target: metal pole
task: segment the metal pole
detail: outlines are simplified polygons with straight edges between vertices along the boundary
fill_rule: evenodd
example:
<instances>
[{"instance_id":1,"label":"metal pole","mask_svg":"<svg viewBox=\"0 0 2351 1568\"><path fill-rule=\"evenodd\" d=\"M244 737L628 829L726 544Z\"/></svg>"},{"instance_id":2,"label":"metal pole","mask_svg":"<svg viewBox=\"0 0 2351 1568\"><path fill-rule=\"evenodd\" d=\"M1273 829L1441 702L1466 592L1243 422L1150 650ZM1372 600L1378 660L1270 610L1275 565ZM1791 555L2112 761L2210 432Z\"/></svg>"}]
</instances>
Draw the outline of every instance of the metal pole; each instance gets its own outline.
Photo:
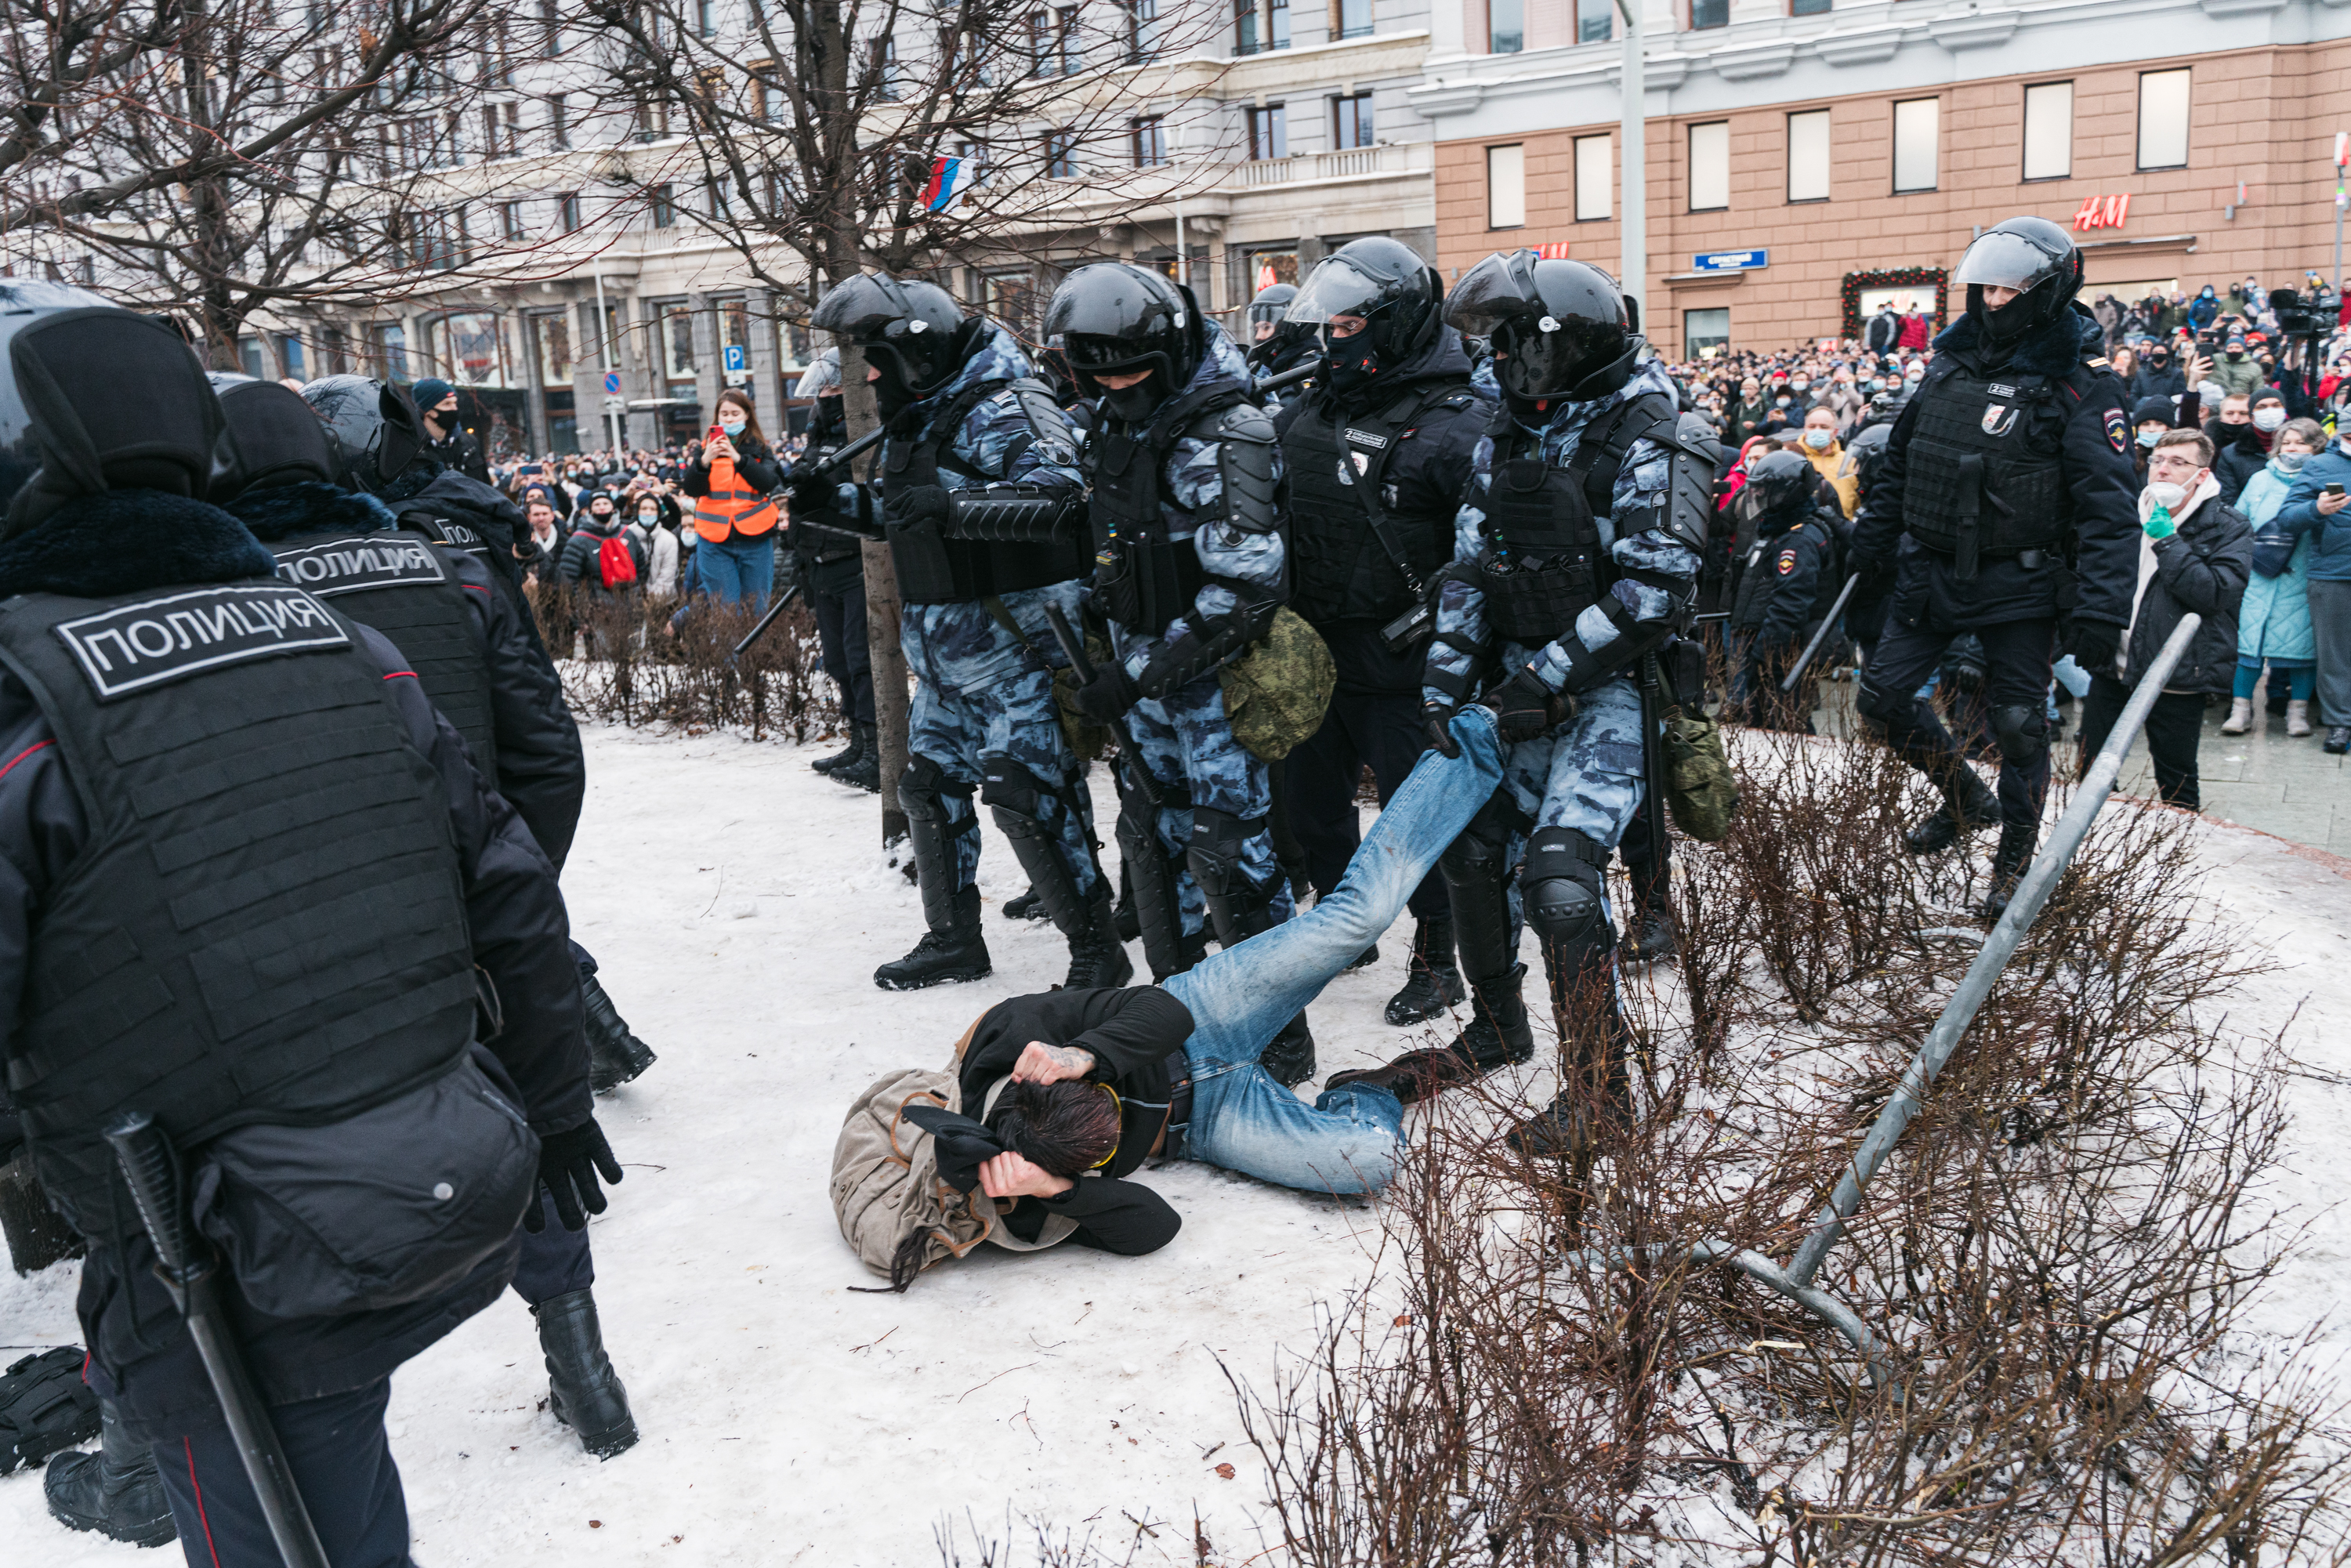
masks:
<instances>
[{"instance_id":1,"label":"metal pole","mask_svg":"<svg viewBox=\"0 0 2351 1568\"><path fill-rule=\"evenodd\" d=\"M1782 693L1794 693L1810 664L1831 632L1844 609L1858 584L1859 577L1857 573L1849 577L1827 612L1819 627L1782 684Z\"/></svg>"},{"instance_id":2,"label":"metal pole","mask_svg":"<svg viewBox=\"0 0 2351 1568\"><path fill-rule=\"evenodd\" d=\"M2344 235L2346 201L2345 160L2346 152L2339 132L2336 159L2336 189L2335 196L2335 217L2334 280L2336 312L2340 315L2344 276Z\"/></svg>"},{"instance_id":3,"label":"metal pole","mask_svg":"<svg viewBox=\"0 0 2351 1568\"><path fill-rule=\"evenodd\" d=\"M1620 136L1621 233L1620 285L1625 293L1639 300L1646 293L1646 163L1644 137L1646 105L1645 64L1639 0L1615 0L1625 26Z\"/></svg>"},{"instance_id":4,"label":"metal pole","mask_svg":"<svg viewBox=\"0 0 2351 1568\"><path fill-rule=\"evenodd\" d=\"M600 265L592 269L597 300L601 368L608 375L614 370L610 316L606 302L601 269ZM623 429L620 414L607 407L604 414L610 448L617 455L622 444Z\"/></svg>"},{"instance_id":5,"label":"metal pole","mask_svg":"<svg viewBox=\"0 0 2351 1568\"><path fill-rule=\"evenodd\" d=\"M2051 838L2027 871L2012 898L1904 1074L1896 1091L1866 1135L1786 1272L1797 1287L1808 1287L1861 1201L1862 1188L1884 1164L2073 857L2112 789L2128 747L2199 624L2199 615L2186 614L2138 685Z\"/></svg>"}]
</instances>

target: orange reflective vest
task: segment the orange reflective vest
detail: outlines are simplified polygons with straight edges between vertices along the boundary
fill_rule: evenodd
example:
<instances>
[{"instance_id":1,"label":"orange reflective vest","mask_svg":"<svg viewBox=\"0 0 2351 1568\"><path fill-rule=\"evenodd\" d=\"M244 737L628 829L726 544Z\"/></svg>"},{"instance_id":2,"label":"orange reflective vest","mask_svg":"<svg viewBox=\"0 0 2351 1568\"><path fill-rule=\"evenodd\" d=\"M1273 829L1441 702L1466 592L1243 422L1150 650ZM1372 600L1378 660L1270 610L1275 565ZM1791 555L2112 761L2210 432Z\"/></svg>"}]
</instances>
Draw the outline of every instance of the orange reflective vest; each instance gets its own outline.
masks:
<instances>
[{"instance_id":1,"label":"orange reflective vest","mask_svg":"<svg viewBox=\"0 0 2351 1568\"><path fill-rule=\"evenodd\" d=\"M733 460L722 457L710 464L708 495L696 499L694 516L695 528L704 540L714 543L725 542L733 536L759 536L776 528L779 517L772 500L754 491L739 479Z\"/></svg>"}]
</instances>

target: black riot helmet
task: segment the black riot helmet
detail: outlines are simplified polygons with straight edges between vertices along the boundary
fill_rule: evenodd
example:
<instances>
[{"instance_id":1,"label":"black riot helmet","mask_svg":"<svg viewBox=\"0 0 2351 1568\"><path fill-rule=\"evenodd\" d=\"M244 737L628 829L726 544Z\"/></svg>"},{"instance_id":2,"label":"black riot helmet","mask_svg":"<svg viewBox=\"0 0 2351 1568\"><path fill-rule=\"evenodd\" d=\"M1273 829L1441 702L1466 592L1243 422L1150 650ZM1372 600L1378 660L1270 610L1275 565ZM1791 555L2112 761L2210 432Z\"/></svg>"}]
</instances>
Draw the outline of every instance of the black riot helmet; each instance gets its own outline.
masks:
<instances>
[{"instance_id":1,"label":"black riot helmet","mask_svg":"<svg viewBox=\"0 0 2351 1568\"><path fill-rule=\"evenodd\" d=\"M1865 497L1876 485L1887 459L1892 426L1891 423L1883 421L1870 424L1858 432L1846 444L1839 476L1852 476L1858 480L1861 494Z\"/></svg>"},{"instance_id":2,"label":"black riot helmet","mask_svg":"<svg viewBox=\"0 0 2351 1568\"><path fill-rule=\"evenodd\" d=\"M951 296L936 285L921 279L904 280L879 272L858 275L827 290L810 317L810 326L854 343L879 372L876 390L883 413L887 416L941 390L960 368L970 345L967 319Z\"/></svg>"},{"instance_id":3,"label":"black riot helmet","mask_svg":"<svg viewBox=\"0 0 2351 1568\"><path fill-rule=\"evenodd\" d=\"M1739 523L1754 523L1809 503L1815 495L1820 482L1817 469L1806 459L1796 453L1782 450L1767 454L1750 465L1749 477L1733 502Z\"/></svg>"},{"instance_id":4,"label":"black riot helmet","mask_svg":"<svg viewBox=\"0 0 2351 1568\"><path fill-rule=\"evenodd\" d=\"M175 324L121 309L86 289L42 281L0 279L0 350L5 350L5 374L0 374L0 498L7 507L0 535L11 537L30 529L70 499L119 488L147 488L201 499L215 467L230 461L221 413L200 363Z\"/></svg>"},{"instance_id":5,"label":"black riot helmet","mask_svg":"<svg viewBox=\"0 0 2351 1568\"><path fill-rule=\"evenodd\" d=\"M1967 287L1967 309L1986 343L1997 348L2011 346L2037 329L2054 323L2067 309L2083 285L2084 265L2078 249L2064 229L2046 219L2019 215L1986 230L1968 247L1952 279ZM2016 289L2020 296L1998 310L1987 308L1983 290L1993 287Z\"/></svg>"},{"instance_id":6,"label":"black riot helmet","mask_svg":"<svg viewBox=\"0 0 2351 1568\"><path fill-rule=\"evenodd\" d=\"M1252 298L1248 308L1250 341L1256 342L1271 334L1261 329L1280 327L1291 302L1299 292L1296 286L1277 282L1259 291Z\"/></svg>"},{"instance_id":7,"label":"black riot helmet","mask_svg":"<svg viewBox=\"0 0 2351 1568\"><path fill-rule=\"evenodd\" d=\"M1445 293L1437 270L1409 247L1389 237L1370 237L1351 242L1318 264L1287 310L1286 324L1321 328L1322 347L1333 387L1343 392L1368 382L1383 371L1400 368L1426 350L1443 329L1438 308ZM1359 320L1363 325L1342 337L1334 331L1333 322Z\"/></svg>"},{"instance_id":8,"label":"black riot helmet","mask_svg":"<svg viewBox=\"0 0 2351 1568\"><path fill-rule=\"evenodd\" d=\"M424 441L416 410L406 394L384 381L353 374L337 374L306 383L299 394L324 426L335 453L334 480L347 488L379 495L399 478L423 450Z\"/></svg>"},{"instance_id":9,"label":"black riot helmet","mask_svg":"<svg viewBox=\"0 0 2351 1568\"><path fill-rule=\"evenodd\" d=\"M1205 327L1191 292L1154 269L1128 263L1107 262L1087 265L1070 274L1055 293L1048 308L1043 329L1049 345L1061 350L1081 391L1090 396L1101 395L1113 414L1130 422L1144 418L1162 402L1178 395L1187 387L1206 354ZM1145 381L1115 392L1101 387L1097 376L1152 371Z\"/></svg>"},{"instance_id":10,"label":"black riot helmet","mask_svg":"<svg viewBox=\"0 0 2351 1568\"><path fill-rule=\"evenodd\" d=\"M233 373L214 372L208 377L232 436L236 455L235 466L214 476L209 498L219 505L249 489L313 481L333 483L337 476L337 455L324 425L302 396L279 383Z\"/></svg>"},{"instance_id":11,"label":"black riot helmet","mask_svg":"<svg viewBox=\"0 0 2351 1568\"><path fill-rule=\"evenodd\" d=\"M1518 403L1591 401L1623 387L1631 377L1641 346L1625 298L1609 275L1583 262L1540 258L1531 249L1489 256L1461 278L1446 301L1444 319L1465 335L1490 338L1497 378L1505 394Z\"/></svg>"}]
</instances>

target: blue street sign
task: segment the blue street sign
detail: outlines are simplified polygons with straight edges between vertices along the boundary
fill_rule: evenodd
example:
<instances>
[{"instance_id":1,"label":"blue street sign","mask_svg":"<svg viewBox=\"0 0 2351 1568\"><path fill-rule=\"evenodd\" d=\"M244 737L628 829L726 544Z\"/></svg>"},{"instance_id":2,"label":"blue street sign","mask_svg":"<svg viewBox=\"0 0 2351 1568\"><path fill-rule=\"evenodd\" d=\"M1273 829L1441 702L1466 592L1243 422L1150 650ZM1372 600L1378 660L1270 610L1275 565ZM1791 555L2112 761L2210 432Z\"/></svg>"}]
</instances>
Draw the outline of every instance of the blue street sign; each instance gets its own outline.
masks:
<instances>
[{"instance_id":1,"label":"blue street sign","mask_svg":"<svg viewBox=\"0 0 2351 1568\"><path fill-rule=\"evenodd\" d=\"M1740 271L1765 267L1768 264L1768 249L1748 249L1700 254L1693 256L1693 269L1702 272Z\"/></svg>"},{"instance_id":2,"label":"blue street sign","mask_svg":"<svg viewBox=\"0 0 2351 1568\"><path fill-rule=\"evenodd\" d=\"M729 372L740 372L747 370L745 346L737 344L724 345L724 370Z\"/></svg>"},{"instance_id":3,"label":"blue street sign","mask_svg":"<svg viewBox=\"0 0 2351 1568\"><path fill-rule=\"evenodd\" d=\"M607 371L603 376L603 383L604 391L607 395L619 395L622 392L622 376L618 371Z\"/></svg>"}]
</instances>

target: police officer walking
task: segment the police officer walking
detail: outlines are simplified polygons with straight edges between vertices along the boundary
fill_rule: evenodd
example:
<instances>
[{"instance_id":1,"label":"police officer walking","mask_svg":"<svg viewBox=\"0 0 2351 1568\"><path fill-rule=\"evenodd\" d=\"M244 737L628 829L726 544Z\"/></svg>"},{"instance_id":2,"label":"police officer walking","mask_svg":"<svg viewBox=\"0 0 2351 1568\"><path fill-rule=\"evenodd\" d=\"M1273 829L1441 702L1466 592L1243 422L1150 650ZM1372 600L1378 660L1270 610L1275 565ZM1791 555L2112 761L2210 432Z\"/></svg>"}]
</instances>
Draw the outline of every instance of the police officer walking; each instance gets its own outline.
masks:
<instances>
[{"instance_id":1,"label":"police officer walking","mask_svg":"<svg viewBox=\"0 0 2351 1568\"><path fill-rule=\"evenodd\" d=\"M1312 326L1290 322L1287 312L1300 291L1295 285L1275 283L1257 292L1248 308L1249 345L1244 356L1260 383L1319 359L1322 351L1318 334ZM1302 395L1301 390L1292 386L1265 395L1260 401L1269 408L1279 408Z\"/></svg>"},{"instance_id":2,"label":"police officer walking","mask_svg":"<svg viewBox=\"0 0 2351 1568\"><path fill-rule=\"evenodd\" d=\"M1714 448L1698 415L1680 415L1674 382L1646 348L1617 285L1596 267L1522 250L1481 261L1454 287L1445 319L1462 332L1491 336L1502 405L1477 452L1471 487L1458 515L1457 559L1443 585L1423 684L1432 743L1449 748L1444 721L1480 691L1511 747L1503 786L1442 861L1475 1019L1452 1047L1448 1071L1479 1072L1531 1057L1534 1045L1520 992L1518 930L1505 880L1523 857L1518 907L1537 930L1563 1044L1559 1100L1512 1135L1521 1147L1568 1147L1597 1102L1624 1094L1623 1033L1610 965L1615 940L1604 898L1604 866L1644 798L1645 727L1635 670L1682 626L1693 602L1711 514Z\"/></svg>"},{"instance_id":3,"label":"police officer walking","mask_svg":"<svg viewBox=\"0 0 2351 1568\"><path fill-rule=\"evenodd\" d=\"M1471 369L1457 330L1442 321L1443 285L1435 268L1397 240L1370 237L1352 242L1318 264L1287 309L1289 323L1321 330L1323 368L1314 392L1286 404L1276 416L1290 491L1293 608L1320 632L1336 664L1337 681L1322 727L1283 762L1283 806L1319 896L1336 888L1359 841L1354 789L1366 763L1373 770L1383 807L1426 747L1418 686L1435 611L1426 605L1436 576L1453 558L1456 515L1494 402L1469 386ZM1415 940L1407 983L1386 1006L1390 1024L1421 1022L1464 998L1443 880L1433 873L1412 896Z\"/></svg>"},{"instance_id":4,"label":"police officer walking","mask_svg":"<svg viewBox=\"0 0 2351 1568\"><path fill-rule=\"evenodd\" d=\"M832 287L813 312L811 325L860 346L888 430L876 486L803 482L792 505L879 523L891 548L904 608L900 638L916 681L900 800L907 815L928 931L910 954L876 970L878 987L904 990L989 975L976 879L982 839L972 797L987 806L1070 948L1069 988L1119 987L1133 968L1115 935L1110 888L1093 855L1090 796L1051 696L1052 633L1045 608L1077 611L1084 566L1077 517L1082 500L1075 431L1008 331L985 318L968 318L937 285L872 273Z\"/></svg>"},{"instance_id":5,"label":"police officer walking","mask_svg":"<svg viewBox=\"0 0 2351 1568\"><path fill-rule=\"evenodd\" d=\"M275 560L236 520L201 500L225 444L219 405L186 344L168 327L57 286L0 282L0 483L6 503L0 552L0 877L20 918L0 939L0 985L9 996L5 1069L45 1191L89 1244L79 1299L93 1388L114 1405L127 1440L168 1448L161 1479L180 1531L226 1568L281 1561L238 1447L105 1135L133 1112L152 1118L207 1197L204 1235L225 1239L240 1348L328 1558L340 1568L400 1568L408 1562L407 1516L382 1424L392 1371L502 1292L516 1266L515 1231L544 1183L569 1225L606 1206L599 1183L622 1174L592 1115L578 985L553 871L385 638L277 576ZM474 1044L492 991L503 1025Z\"/></svg>"},{"instance_id":6,"label":"police officer walking","mask_svg":"<svg viewBox=\"0 0 2351 1568\"><path fill-rule=\"evenodd\" d=\"M1741 514L1741 534L1752 534L1752 542L1741 561L1729 625L1743 653L1730 695L1737 713L1752 727L1813 734L1806 682L1785 693L1781 685L1836 596L1840 585L1834 524L1818 499L1817 470L1804 457L1784 451L1769 454L1755 464L1732 507Z\"/></svg>"},{"instance_id":7,"label":"police officer walking","mask_svg":"<svg viewBox=\"0 0 2351 1568\"><path fill-rule=\"evenodd\" d=\"M843 751L812 761L811 768L843 783L878 793L880 786L880 759L870 662L862 549L853 531L824 526L830 514L814 510L791 515L787 528L799 576L817 623L823 667L840 691L851 737ZM802 376L794 395L812 401L805 455L786 483L847 443L840 370L840 350L827 349Z\"/></svg>"},{"instance_id":8,"label":"police officer walking","mask_svg":"<svg viewBox=\"0 0 2351 1568\"><path fill-rule=\"evenodd\" d=\"M1081 388L1097 400L1084 445L1096 560L1092 602L1108 627L1113 655L1078 698L1095 722L1121 727L1150 784L1122 768L1118 841L1134 885L1141 937L1155 979L1187 969L1203 955L1209 930L1227 947L1289 918L1293 902L1269 830L1273 800L1268 765L1241 746L1231 727L1217 672L1266 633L1287 589L1280 447L1271 418L1256 403L1241 350L1199 311L1191 292L1146 267L1101 262L1072 271L1049 304L1044 332L1062 350ZM1262 1057L1268 1071L1287 1086L1313 1075L1312 1038L1302 1012L1286 1025Z\"/></svg>"},{"instance_id":9,"label":"police officer walking","mask_svg":"<svg viewBox=\"0 0 2351 1568\"><path fill-rule=\"evenodd\" d=\"M2042 218L2018 216L1983 232L1963 256L1954 279L1967 287L1967 313L1939 335L1927 376L1892 428L1880 482L1870 490L1855 531L1855 565L1866 578L1892 581L1885 628L1860 686L1858 711L1942 796L1942 804L1905 835L1910 853L1938 853L1981 827L2001 827L1984 916L1997 919L2033 854L2050 769L2045 701L2059 638L2085 668L2110 667L2138 584L2139 522L2124 391L2103 357L2103 329L2075 298L2083 280L2083 260L2064 229ZM1982 641L1991 727L2001 752L1997 800L1966 763L1948 730L1917 692L1954 639L1970 632Z\"/></svg>"}]
</instances>

